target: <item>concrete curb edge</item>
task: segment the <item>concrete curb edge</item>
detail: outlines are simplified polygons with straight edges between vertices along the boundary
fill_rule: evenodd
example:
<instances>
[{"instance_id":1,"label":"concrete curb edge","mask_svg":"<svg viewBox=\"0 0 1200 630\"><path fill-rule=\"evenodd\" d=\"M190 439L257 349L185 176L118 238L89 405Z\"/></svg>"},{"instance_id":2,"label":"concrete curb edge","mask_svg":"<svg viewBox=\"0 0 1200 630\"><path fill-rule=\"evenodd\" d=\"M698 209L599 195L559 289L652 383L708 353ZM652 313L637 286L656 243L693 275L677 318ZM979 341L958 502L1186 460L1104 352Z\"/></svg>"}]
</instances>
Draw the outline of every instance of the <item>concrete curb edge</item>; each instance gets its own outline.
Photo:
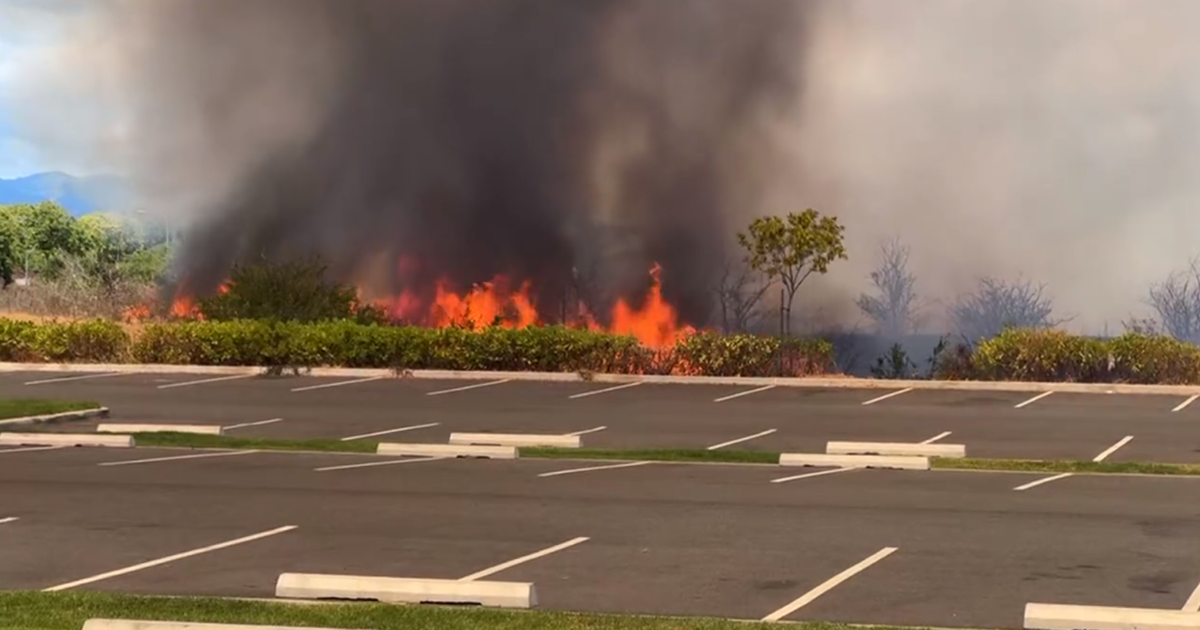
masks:
<instances>
[{"instance_id":1,"label":"concrete curb edge","mask_svg":"<svg viewBox=\"0 0 1200 630\"><path fill-rule=\"evenodd\" d=\"M98 417L107 419L110 410L106 406L92 409L72 411L59 413L0 420L0 426L12 426L54 423L68 421L79 421Z\"/></svg>"},{"instance_id":2,"label":"concrete curb edge","mask_svg":"<svg viewBox=\"0 0 1200 630\"><path fill-rule=\"evenodd\" d=\"M1060 383L1001 381L893 380L848 377L815 377L793 378L764 377L674 376L593 373L498 372L480 371L416 370L399 373L391 369L361 368L313 367L301 368L302 376L358 378L385 377L442 380L507 380L533 382L619 384L642 382L649 384L762 386L822 389L848 389L891 390L912 389L942 391L1041 392L1052 391L1063 393L1190 396L1200 393L1200 385L1145 385L1110 383ZM268 368L261 366L218 366L127 364L38 364L2 362L0 366L0 373L13 372L113 373L124 374L184 374L209 377L266 374Z\"/></svg>"}]
</instances>

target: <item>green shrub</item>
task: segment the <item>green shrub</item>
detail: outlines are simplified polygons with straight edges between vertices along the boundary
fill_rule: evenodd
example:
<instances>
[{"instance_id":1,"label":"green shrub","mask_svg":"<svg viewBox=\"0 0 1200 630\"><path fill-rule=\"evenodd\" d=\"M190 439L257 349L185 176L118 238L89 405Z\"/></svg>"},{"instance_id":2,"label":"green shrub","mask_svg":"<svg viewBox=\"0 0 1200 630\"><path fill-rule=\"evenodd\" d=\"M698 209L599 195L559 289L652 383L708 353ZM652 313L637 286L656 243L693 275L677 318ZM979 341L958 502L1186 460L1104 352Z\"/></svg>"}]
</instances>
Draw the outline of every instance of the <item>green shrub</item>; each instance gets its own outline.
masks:
<instances>
[{"instance_id":1,"label":"green shrub","mask_svg":"<svg viewBox=\"0 0 1200 630\"><path fill-rule=\"evenodd\" d=\"M0 360L26 362L62 362L107 363L127 361L131 340L129 334L116 323L101 320L76 322L35 324L27 321L0 320Z\"/></svg>"},{"instance_id":2,"label":"green shrub","mask_svg":"<svg viewBox=\"0 0 1200 630\"><path fill-rule=\"evenodd\" d=\"M983 380L1035 381L1044 382L1103 382L1108 380L1108 348L1104 340L1072 335L1059 330L1036 328L1019 329L1010 327L997 335L978 344L972 360L976 378Z\"/></svg>"},{"instance_id":3,"label":"green shrub","mask_svg":"<svg viewBox=\"0 0 1200 630\"><path fill-rule=\"evenodd\" d=\"M228 280L219 294L199 299L198 309L203 318L211 321L254 320L266 319L283 321L312 322L349 319L365 323L378 323L384 321L385 314L376 307L359 305L356 289L326 280L327 266L318 259L313 258L275 264L267 262L234 265Z\"/></svg>"},{"instance_id":4,"label":"green shrub","mask_svg":"<svg viewBox=\"0 0 1200 630\"><path fill-rule=\"evenodd\" d=\"M1113 381L1146 384L1191 384L1200 383L1200 347L1167 336L1136 334L1129 333L1109 341L1108 345L1111 355L1111 372Z\"/></svg>"}]
</instances>

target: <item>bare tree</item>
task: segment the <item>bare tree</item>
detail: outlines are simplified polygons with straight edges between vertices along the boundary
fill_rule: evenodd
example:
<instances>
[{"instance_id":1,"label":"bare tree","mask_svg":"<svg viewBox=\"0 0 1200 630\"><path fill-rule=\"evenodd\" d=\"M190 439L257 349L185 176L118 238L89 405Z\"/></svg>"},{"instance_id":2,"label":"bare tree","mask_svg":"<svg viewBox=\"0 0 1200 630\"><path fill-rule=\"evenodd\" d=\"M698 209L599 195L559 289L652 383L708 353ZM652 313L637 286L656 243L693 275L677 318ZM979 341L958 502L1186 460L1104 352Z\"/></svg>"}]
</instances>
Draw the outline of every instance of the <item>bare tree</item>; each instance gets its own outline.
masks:
<instances>
[{"instance_id":1,"label":"bare tree","mask_svg":"<svg viewBox=\"0 0 1200 630\"><path fill-rule=\"evenodd\" d=\"M1186 269L1173 271L1162 283L1152 285L1148 293L1148 304L1156 311L1157 319L1153 325L1149 322L1138 322L1137 330L1162 331L1180 340L1200 343L1200 258L1193 258Z\"/></svg>"},{"instance_id":2,"label":"bare tree","mask_svg":"<svg viewBox=\"0 0 1200 630\"><path fill-rule=\"evenodd\" d=\"M722 328L724 333L745 333L756 327L762 316L761 306L763 297L769 285L759 273L743 264L735 262L727 262L714 290Z\"/></svg>"},{"instance_id":3,"label":"bare tree","mask_svg":"<svg viewBox=\"0 0 1200 630\"><path fill-rule=\"evenodd\" d=\"M975 291L960 297L950 308L950 318L958 332L971 342L997 335L1006 327L1045 328L1056 326L1068 320L1053 318L1053 300L1044 295L1046 285L1020 279L1011 283L990 277L981 278Z\"/></svg>"},{"instance_id":4,"label":"bare tree","mask_svg":"<svg viewBox=\"0 0 1200 630\"><path fill-rule=\"evenodd\" d=\"M863 293L856 300L857 307L873 321L879 333L884 336L894 338L913 333L919 327L922 306L915 290L916 277L907 268L910 248L894 238L882 244L876 269L869 276L875 288L875 295Z\"/></svg>"}]
</instances>

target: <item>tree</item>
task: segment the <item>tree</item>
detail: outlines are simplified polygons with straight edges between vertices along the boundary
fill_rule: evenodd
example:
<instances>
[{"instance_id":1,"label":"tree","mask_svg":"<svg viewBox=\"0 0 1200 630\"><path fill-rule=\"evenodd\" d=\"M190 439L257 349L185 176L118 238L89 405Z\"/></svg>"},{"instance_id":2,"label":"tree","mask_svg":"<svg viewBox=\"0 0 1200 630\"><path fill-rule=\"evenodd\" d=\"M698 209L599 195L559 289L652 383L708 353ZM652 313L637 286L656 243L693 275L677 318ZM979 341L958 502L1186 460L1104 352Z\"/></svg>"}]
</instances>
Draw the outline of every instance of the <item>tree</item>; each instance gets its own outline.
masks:
<instances>
[{"instance_id":1,"label":"tree","mask_svg":"<svg viewBox=\"0 0 1200 630\"><path fill-rule=\"evenodd\" d=\"M1142 332L1154 331L1160 328L1166 333L1177 339L1195 343L1200 341L1200 258L1193 258L1186 269L1172 271L1164 281L1150 287L1147 301L1158 317L1156 321L1142 323Z\"/></svg>"},{"instance_id":2,"label":"tree","mask_svg":"<svg viewBox=\"0 0 1200 630\"><path fill-rule=\"evenodd\" d=\"M62 262L65 257L79 254L83 245L75 220L65 208L50 202L35 204L20 204L0 207L0 213L12 231L10 240L14 266L20 268L23 272L52 275L62 269Z\"/></svg>"},{"instance_id":3,"label":"tree","mask_svg":"<svg viewBox=\"0 0 1200 630\"><path fill-rule=\"evenodd\" d=\"M1044 295L1045 285L1036 285L1030 281L1019 279L1012 283L988 277L980 279L976 291L961 296L950 309L951 320L958 332L971 342L995 336L1008 327L1031 328L1050 328L1068 320L1053 318L1053 300Z\"/></svg>"},{"instance_id":4,"label":"tree","mask_svg":"<svg viewBox=\"0 0 1200 630\"><path fill-rule=\"evenodd\" d=\"M745 333L756 325L761 315L760 310L762 299L769 285L762 281L761 274L741 264L729 262L725 266L719 281L714 290L720 312L722 330L726 333Z\"/></svg>"},{"instance_id":5,"label":"tree","mask_svg":"<svg viewBox=\"0 0 1200 630\"><path fill-rule=\"evenodd\" d=\"M789 336L792 305L797 290L812 273L824 274L834 260L847 258L843 242L844 228L835 217L824 217L811 208L801 213L790 213L785 217L773 216L756 218L749 226L747 232L737 234L738 243L747 251L746 261L751 268L765 275L769 283L779 280L784 290L781 302L782 335Z\"/></svg>"},{"instance_id":6,"label":"tree","mask_svg":"<svg viewBox=\"0 0 1200 630\"><path fill-rule=\"evenodd\" d=\"M919 325L921 306L919 298L915 290L915 276L908 271L907 265L910 249L896 240L890 240L881 245L881 254L877 267L869 276L876 290L876 295L861 294L856 301L858 308L873 321L881 335L894 338L913 333Z\"/></svg>"},{"instance_id":7,"label":"tree","mask_svg":"<svg viewBox=\"0 0 1200 630\"><path fill-rule=\"evenodd\" d=\"M200 313L207 319L219 321L241 319L271 319L283 321L312 322L345 319L356 319L363 323L377 322L383 317L381 312L359 304L356 289L326 279L327 266L318 257L274 263L266 261L234 265L229 279L218 294L198 300Z\"/></svg>"}]
</instances>

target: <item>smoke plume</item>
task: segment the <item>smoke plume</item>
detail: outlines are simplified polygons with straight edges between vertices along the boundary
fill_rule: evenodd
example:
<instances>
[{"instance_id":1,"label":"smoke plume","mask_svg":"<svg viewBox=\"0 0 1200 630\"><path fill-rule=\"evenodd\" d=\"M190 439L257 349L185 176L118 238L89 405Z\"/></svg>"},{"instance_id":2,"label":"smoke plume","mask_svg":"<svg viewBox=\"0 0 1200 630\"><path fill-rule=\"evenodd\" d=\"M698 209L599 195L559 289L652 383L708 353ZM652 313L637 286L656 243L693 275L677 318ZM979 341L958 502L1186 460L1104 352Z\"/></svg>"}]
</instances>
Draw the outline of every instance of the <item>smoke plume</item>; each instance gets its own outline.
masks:
<instances>
[{"instance_id":1,"label":"smoke plume","mask_svg":"<svg viewBox=\"0 0 1200 630\"><path fill-rule=\"evenodd\" d=\"M838 0L389 0L86 0L89 15L52 60L19 86L25 128L52 153L131 169L150 207L170 210L196 227L183 263L197 283L215 283L235 258L318 250L347 278L369 278L385 288L427 285L443 272L460 286L502 273L532 280L552 300L572 270L594 269L615 292L636 292L653 260L664 265L664 289L690 319L702 318L708 300L705 287L728 250L728 238L752 216L813 207L846 223L850 258L801 288L796 308L832 307L836 322L850 322L879 241L896 237L911 247L918 292L945 307L983 275L1046 281L1061 316L1082 330L1097 331L1140 309L1147 287L1200 251L1200 200L1200 41L1190 31L1200 18L1196 0Z\"/></svg>"},{"instance_id":2,"label":"smoke plume","mask_svg":"<svg viewBox=\"0 0 1200 630\"><path fill-rule=\"evenodd\" d=\"M636 298L648 287L651 264L662 263L665 296L692 322L706 318L712 279L735 225L729 218L752 211L773 161L768 125L793 106L801 47L801 5L773 0L663 2L659 0L181 0L158 3L113 3L107 17L133 37L117 63L133 91L129 97L137 173L146 192L194 219L180 262L190 289L214 289L236 260L320 253L342 279L369 280L376 292L429 291L443 277L460 290L499 274L530 281L539 300L553 305L587 272L617 295Z\"/></svg>"}]
</instances>

